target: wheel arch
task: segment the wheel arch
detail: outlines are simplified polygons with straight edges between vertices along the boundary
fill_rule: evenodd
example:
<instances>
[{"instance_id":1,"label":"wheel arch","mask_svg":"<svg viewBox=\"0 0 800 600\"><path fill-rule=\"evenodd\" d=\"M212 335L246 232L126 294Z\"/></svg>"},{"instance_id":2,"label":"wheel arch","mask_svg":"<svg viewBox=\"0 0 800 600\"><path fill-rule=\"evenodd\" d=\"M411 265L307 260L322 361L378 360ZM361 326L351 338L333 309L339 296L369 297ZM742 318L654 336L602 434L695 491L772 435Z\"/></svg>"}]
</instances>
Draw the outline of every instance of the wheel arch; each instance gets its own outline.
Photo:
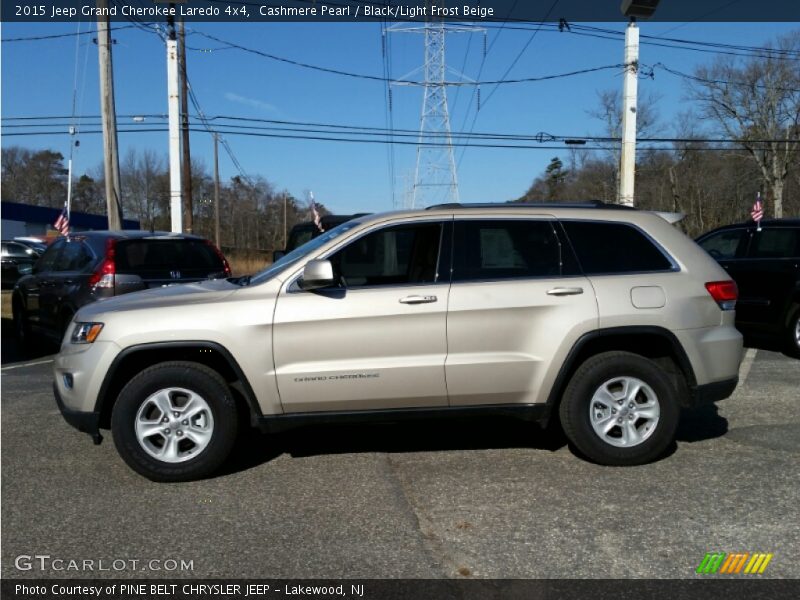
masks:
<instances>
[{"instance_id":1,"label":"wheel arch","mask_svg":"<svg viewBox=\"0 0 800 600\"><path fill-rule=\"evenodd\" d=\"M240 366L228 350L218 343L209 341L176 341L134 345L125 349L114 359L101 385L98 395L95 411L99 413L99 427L109 429L113 407L120 392L124 386L134 375L151 366L163 362L182 360L198 363L213 369L229 384L240 407L249 413L251 423L256 425L262 413L253 390Z\"/></svg>"},{"instance_id":2,"label":"wheel arch","mask_svg":"<svg viewBox=\"0 0 800 600\"><path fill-rule=\"evenodd\" d=\"M689 405L690 391L697 385L693 368L685 351L677 337L667 329L657 326L625 326L601 329L585 333L574 343L560 369L548 396L547 405L551 416L556 411L566 387L577 368L590 357L603 352L614 351L626 351L651 359L671 375L683 404Z\"/></svg>"}]
</instances>

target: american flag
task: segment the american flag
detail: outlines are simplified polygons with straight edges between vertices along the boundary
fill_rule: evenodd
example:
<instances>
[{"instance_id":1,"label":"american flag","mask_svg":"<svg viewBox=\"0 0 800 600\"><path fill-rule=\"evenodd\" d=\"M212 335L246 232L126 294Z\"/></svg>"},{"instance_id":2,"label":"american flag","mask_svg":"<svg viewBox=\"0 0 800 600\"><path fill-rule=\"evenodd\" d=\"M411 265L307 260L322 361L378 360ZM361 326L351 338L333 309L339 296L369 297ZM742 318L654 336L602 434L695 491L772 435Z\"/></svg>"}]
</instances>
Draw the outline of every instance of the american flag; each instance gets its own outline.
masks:
<instances>
[{"instance_id":1,"label":"american flag","mask_svg":"<svg viewBox=\"0 0 800 600\"><path fill-rule=\"evenodd\" d=\"M317 210L313 194L310 190L308 194L310 202L310 208L312 215L313 221L316 226L320 232L324 231L324 230L321 224L321 218Z\"/></svg>"},{"instance_id":2,"label":"american flag","mask_svg":"<svg viewBox=\"0 0 800 600\"><path fill-rule=\"evenodd\" d=\"M757 199L753 206L751 210L751 217L758 225L760 228L760 222L764 215L763 205L761 200L760 193L757 194Z\"/></svg>"},{"instance_id":3,"label":"american flag","mask_svg":"<svg viewBox=\"0 0 800 600\"><path fill-rule=\"evenodd\" d=\"M69 213L66 202L64 206L54 224L54 227L60 234L65 236L69 234Z\"/></svg>"}]
</instances>

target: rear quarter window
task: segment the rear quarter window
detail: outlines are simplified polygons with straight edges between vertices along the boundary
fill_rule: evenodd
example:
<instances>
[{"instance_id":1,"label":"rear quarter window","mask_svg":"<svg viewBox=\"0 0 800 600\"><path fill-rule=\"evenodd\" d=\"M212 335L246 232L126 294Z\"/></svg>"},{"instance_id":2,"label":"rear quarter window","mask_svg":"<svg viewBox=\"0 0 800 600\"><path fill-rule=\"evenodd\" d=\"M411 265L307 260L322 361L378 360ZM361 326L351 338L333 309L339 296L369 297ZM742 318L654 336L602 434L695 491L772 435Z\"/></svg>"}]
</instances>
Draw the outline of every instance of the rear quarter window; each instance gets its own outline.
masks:
<instances>
[{"instance_id":1,"label":"rear quarter window","mask_svg":"<svg viewBox=\"0 0 800 600\"><path fill-rule=\"evenodd\" d=\"M564 229L574 249L583 271L586 275L665 271L673 270L673 265L659 248L643 232L629 224L608 222L582 221L561 221Z\"/></svg>"},{"instance_id":2,"label":"rear quarter window","mask_svg":"<svg viewBox=\"0 0 800 600\"><path fill-rule=\"evenodd\" d=\"M740 246L745 238L746 230L740 228L722 231L711 235L698 242L700 246L715 259L732 259L736 257Z\"/></svg>"}]
</instances>

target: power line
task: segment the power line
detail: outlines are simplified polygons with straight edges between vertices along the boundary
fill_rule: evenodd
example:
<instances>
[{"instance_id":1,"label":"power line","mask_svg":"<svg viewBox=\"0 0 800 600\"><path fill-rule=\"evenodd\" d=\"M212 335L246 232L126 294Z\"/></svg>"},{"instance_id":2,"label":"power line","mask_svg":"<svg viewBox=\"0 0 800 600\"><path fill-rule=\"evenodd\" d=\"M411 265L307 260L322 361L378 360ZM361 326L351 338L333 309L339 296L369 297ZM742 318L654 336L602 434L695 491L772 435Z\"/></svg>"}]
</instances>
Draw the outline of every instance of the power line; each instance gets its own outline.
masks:
<instances>
[{"instance_id":1,"label":"power line","mask_svg":"<svg viewBox=\"0 0 800 600\"><path fill-rule=\"evenodd\" d=\"M549 16L560 0L554 0L541 20L537 29L533 32L528 41L523 47L500 79L504 79L514 67L527 49L534 40ZM474 130L478 117L480 111L476 111L469 130ZM490 92L483 104L485 106L498 88L497 84ZM457 165L457 169L459 168L466 151L466 147L462 149Z\"/></svg>"},{"instance_id":2,"label":"power line","mask_svg":"<svg viewBox=\"0 0 800 600\"><path fill-rule=\"evenodd\" d=\"M670 68L661 63L656 63L651 69L661 69L671 74L682 78L699 82L713 84L729 86L754 88L761 89L785 92L796 93L800 92L800 89L794 88L789 88L760 84L753 82L736 81L709 79L685 73Z\"/></svg>"},{"instance_id":3,"label":"power line","mask_svg":"<svg viewBox=\"0 0 800 600\"><path fill-rule=\"evenodd\" d=\"M198 121L210 133L217 131L210 124L215 121L233 121L239 123L262 123L270 126L223 124L219 126L232 130L279 131L306 133L320 133L336 135L381 136L393 135L400 137L412 138L418 136L418 131L413 129L384 128L375 126L283 120L223 115L208 116L202 113L189 116ZM535 141L541 144L560 141L574 146L584 142L620 142L620 137L584 135L560 135L541 132L534 134L524 134L489 132L466 132L452 131L450 137L490 140L525 141ZM17 129L37 127L68 127L68 123L52 122L56 120L67 120L70 116L43 116L41 117L2 117L2 121L11 121L12 123L3 125L4 129ZM724 138L647 137L638 140L644 142L697 143L739 143L743 140ZM142 117L165 121L168 116L160 114L136 115L120 115L120 118ZM746 141L754 143L773 143L786 141L782 139L755 139ZM98 115L80 116L81 119L100 119ZM29 123L38 119L46 122L40 123ZM87 126L99 126L98 121ZM190 87L190 99L193 92ZM150 131L143 126L142 130Z\"/></svg>"},{"instance_id":4,"label":"power line","mask_svg":"<svg viewBox=\"0 0 800 600\"><path fill-rule=\"evenodd\" d=\"M308 135L308 131L301 134L268 133L261 131L218 129L215 131L221 134L293 140L327 141L332 142L407 145L412 146L419 145L419 141L398 139L390 140L384 137L377 139L345 137L328 132L324 135ZM454 141L452 146L493 149L544 150L564 150L570 147L540 144L506 143L473 143L469 141L460 142ZM698 144L709 142L736 144L741 142L733 140L678 138L650 138L639 140L645 143L663 142ZM6 133L7 136L64 135L69 133L62 130ZM732 145L722 146L714 146L703 145L692 148L698 151L721 151L734 152L743 150ZM167 127L120 129L119 133L159 133L168 131ZM655 151L676 151L675 146L649 146L640 149ZM580 150L592 151L599 150L613 150L612 146L580 146ZM445 142L422 142L424 146L443 147L449 145ZM779 142L784 140L748 140L749 143L768 143ZM619 142L618 138L597 138L587 138L608 142ZM100 128L95 130L84 130L83 134L98 134L103 132ZM190 131L196 132L209 130L190 127ZM522 138L518 141L535 141L536 138ZM552 141L558 141L558 137L552 136ZM244 178L252 182L243 174Z\"/></svg>"},{"instance_id":5,"label":"power line","mask_svg":"<svg viewBox=\"0 0 800 600\"><path fill-rule=\"evenodd\" d=\"M90 29L82 32L75 32L60 34L12 38L4 38L0 41L4 43L21 42L38 41L63 38L89 35L96 32ZM134 28L136 25L125 25L117 27L111 28L109 30L110 32Z\"/></svg>"}]
</instances>

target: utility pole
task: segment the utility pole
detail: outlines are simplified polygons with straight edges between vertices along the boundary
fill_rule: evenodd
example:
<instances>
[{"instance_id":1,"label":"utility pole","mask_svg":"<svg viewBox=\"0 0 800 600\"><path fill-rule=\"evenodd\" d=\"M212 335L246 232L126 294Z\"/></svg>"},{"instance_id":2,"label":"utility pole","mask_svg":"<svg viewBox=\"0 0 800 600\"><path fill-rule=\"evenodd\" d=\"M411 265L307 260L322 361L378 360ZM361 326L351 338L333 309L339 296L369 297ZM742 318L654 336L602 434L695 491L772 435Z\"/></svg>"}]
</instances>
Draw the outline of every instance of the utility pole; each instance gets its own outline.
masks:
<instances>
[{"instance_id":1,"label":"utility pole","mask_svg":"<svg viewBox=\"0 0 800 600\"><path fill-rule=\"evenodd\" d=\"M635 179L637 103L639 58L639 30L636 25L636 18L651 18L661 0L622 0L621 11L629 20L625 35L624 67L622 119L622 144L620 157L618 203L627 206L634 206L634 183Z\"/></svg>"},{"instance_id":2,"label":"utility pole","mask_svg":"<svg viewBox=\"0 0 800 600\"><path fill-rule=\"evenodd\" d=\"M98 36L97 40L99 64L100 92L104 151L104 170L106 195L108 230L121 230L122 224L121 193L114 93L111 42L109 28L111 19L108 15L98 14L97 26ZM97 8L102 9L107 9L107 0L97 0ZM97 13L107 12L100 9Z\"/></svg>"},{"instance_id":3,"label":"utility pole","mask_svg":"<svg viewBox=\"0 0 800 600\"><path fill-rule=\"evenodd\" d=\"M177 44L174 17L170 15L167 20L168 28L168 38L166 43L167 53L168 101L169 136L170 191L170 203L171 231L175 233L183 232L181 211L182 205L182 198L180 160L179 85L179 73L177 51ZM169 5L174 8L174 3Z\"/></svg>"},{"instance_id":4,"label":"utility pole","mask_svg":"<svg viewBox=\"0 0 800 600\"><path fill-rule=\"evenodd\" d=\"M219 174L218 151L218 133L214 132L213 136L214 140L214 209L215 231L215 243L218 248L220 247L220 187Z\"/></svg>"},{"instance_id":5,"label":"utility pole","mask_svg":"<svg viewBox=\"0 0 800 600\"><path fill-rule=\"evenodd\" d=\"M179 26L179 71L181 82L181 112L183 175L183 226L185 232L192 233L193 227L193 205L190 150L189 131L188 98L188 89L185 42L185 21L182 17Z\"/></svg>"},{"instance_id":6,"label":"utility pole","mask_svg":"<svg viewBox=\"0 0 800 600\"><path fill-rule=\"evenodd\" d=\"M638 82L639 42L639 31L636 25L635 17L631 17L625 35L623 98L622 117L622 143L620 159L620 178L618 200L619 204L634 207L634 194L636 143L636 121Z\"/></svg>"}]
</instances>

